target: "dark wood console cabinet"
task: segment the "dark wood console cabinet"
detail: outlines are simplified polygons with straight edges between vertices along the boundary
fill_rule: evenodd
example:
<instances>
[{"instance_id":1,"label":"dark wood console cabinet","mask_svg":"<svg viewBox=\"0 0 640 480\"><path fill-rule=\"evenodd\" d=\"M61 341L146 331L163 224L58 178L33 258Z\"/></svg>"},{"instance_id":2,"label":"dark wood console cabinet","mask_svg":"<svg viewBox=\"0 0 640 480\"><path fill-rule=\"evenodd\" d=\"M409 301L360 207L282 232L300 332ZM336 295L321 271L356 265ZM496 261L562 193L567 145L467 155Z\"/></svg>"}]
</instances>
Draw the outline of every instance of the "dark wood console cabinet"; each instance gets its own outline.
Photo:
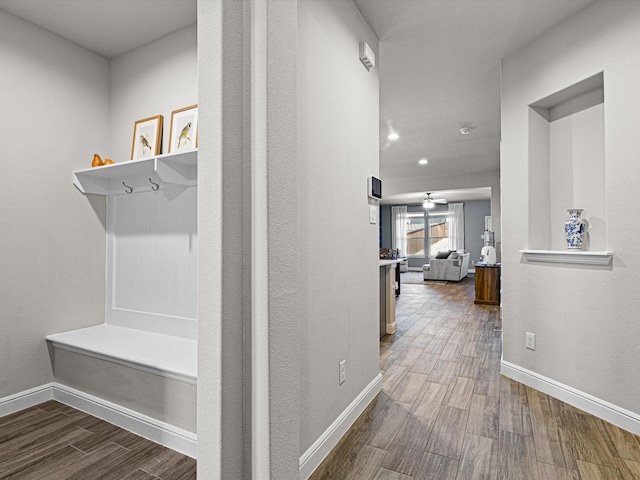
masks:
<instances>
[{"instance_id":1,"label":"dark wood console cabinet","mask_svg":"<svg viewBox=\"0 0 640 480\"><path fill-rule=\"evenodd\" d=\"M500 305L500 265L475 265L475 304Z\"/></svg>"}]
</instances>

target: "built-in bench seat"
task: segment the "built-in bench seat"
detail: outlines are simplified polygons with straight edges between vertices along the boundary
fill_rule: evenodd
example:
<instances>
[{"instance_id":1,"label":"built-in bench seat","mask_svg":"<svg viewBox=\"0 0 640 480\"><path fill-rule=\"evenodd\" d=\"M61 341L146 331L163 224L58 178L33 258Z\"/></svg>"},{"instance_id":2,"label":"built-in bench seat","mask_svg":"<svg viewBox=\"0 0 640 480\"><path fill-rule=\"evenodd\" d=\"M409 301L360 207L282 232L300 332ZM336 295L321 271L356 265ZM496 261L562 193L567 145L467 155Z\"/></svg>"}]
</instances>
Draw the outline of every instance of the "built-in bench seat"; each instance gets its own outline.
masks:
<instances>
[{"instance_id":1,"label":"built-in bench seat","mask_svg":"<svg viewBox=\"0 0 640 480\"><path fill-rule=\"evenodd\" d=\"M197 342L194 340L146 331L105 324L100 325L46 336L46 338L54 347L97 358L165 377L189 383L195 384L197 380Z\"/></svg>"},{"instance_id":2,"label":"built-in bench seat","mask_svg":"<svg viewBox=\"0 0 640 480\"><path fill-rule=\"evenodd\" d=\"M50 346L54 375L54 398L73 407L80 409L135 433L195 458L197 450L197 340L107 324L49 335L45 338Z\"/></svg>"}]
</instances>

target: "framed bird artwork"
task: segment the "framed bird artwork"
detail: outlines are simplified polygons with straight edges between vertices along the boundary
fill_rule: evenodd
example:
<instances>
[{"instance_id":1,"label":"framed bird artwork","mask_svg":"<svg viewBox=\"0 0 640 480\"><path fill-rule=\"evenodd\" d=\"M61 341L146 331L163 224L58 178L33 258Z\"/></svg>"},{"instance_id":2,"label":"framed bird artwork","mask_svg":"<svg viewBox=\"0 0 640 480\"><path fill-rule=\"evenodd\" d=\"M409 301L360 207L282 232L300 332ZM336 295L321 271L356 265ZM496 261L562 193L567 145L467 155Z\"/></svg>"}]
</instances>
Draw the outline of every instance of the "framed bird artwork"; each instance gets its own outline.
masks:
<instances>
[{"instance_id":1,"label":"framed bird artwork","mask_svg":"<svg viewBox=\"0 0 640 480\"><path fill-rule=\"evenodd\" d=\"M169 153L176 153L182 151L197 149L198 113L198 106L197 104L172 111L169 144Z\"/></svg>"},{"instance_id":2,"label":"framed bird artwork","mask_svg":"<svg viewBox=\"0 0 640 480\"><path fill-rule=\"evenodd\" d=\"M133 160L156 156L161 153L162 145L162 138L163 118L162 114L157 116L149 117L135 122L132 146L131 159Z\"/></svg>"}]
</instances>

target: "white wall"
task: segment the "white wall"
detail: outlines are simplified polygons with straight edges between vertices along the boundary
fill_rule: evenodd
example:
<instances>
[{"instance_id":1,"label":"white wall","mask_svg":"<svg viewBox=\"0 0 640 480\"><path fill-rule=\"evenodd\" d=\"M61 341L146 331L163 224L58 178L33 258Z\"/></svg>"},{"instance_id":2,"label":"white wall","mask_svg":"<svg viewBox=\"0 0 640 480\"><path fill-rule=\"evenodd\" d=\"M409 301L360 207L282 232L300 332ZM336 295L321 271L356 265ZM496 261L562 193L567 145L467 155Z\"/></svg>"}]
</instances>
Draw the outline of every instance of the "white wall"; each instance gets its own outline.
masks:
<instances>
[{"instance_id":1,"label":"white wall","mask_svg":"<svg viewBox=\"0 0 640 480\"><path fill-rule=\"evenodd\" d=\"M104 322L105 203L103 198L84 198L72 185L71 170L89 167L95 151L101 154L107 151L109 123L108 61L5 12L0 10L0 102L3 111L0 119L3 183L0 193L0 288L2 299L0 317L0 398L53 381L51 366L45 340L46 335Z\"/></svg>"},{"instance_id":2,"label":"white wall","mask_svg":"<svg viewBox=\"0 0 640 480\"><path fill-rule=\"evenodd\" d=\"M378 67L368 72L358 59L358 43L365 40L377 55L379 42L351 1L309 1L298 2L298 128L299 150L298 179L298 249L300 324L300 453L304 452L379 373L378 258L378 225L369 225L369 206L366 193L367 175L378 175ZM346 383L338 384L338 363L346 358Z\"/></svg>"},{"instance_id":3,"label":"white wall","mask_svg":"<svg viewBox=\"0 0 640 480\"><path fill-rule=\"evenodd\" d=\"M637 363L640 353L640 325L633 310L640 299L638 241L640 227L633 217L640 207L640 198L637 194L637 180L640 175L640 165L637 161L637 114L640 103L640 67L630 46L640 43L640 2L599 2L503 62L502 75L502 157L501 161L503 245L503 357L505 361L612 404L618 408L640 415L640 386ZM607 267L523 263L518 249L528 248L530 207L532 180L529 171L528 129L529 125L528 105L601 72L604 76L604 154L606 237L604 246L614 252L613 265ZM536 351L525 349L525 332L536 333ZM574 157L574 168L587 175L588 164ZM551 225L557 229L563 230L563 225Z\"/></svg>"},{"instance_id":4,"label":"white wall","mask_svg":"<svg viewBox=\"0 0 640 480\"><path fill-rule=\"evenodd\" d=\"M588 234L584 236L584 247L594 251L602 251L606 249L606 232L604 148L604 105L600 104L555 121L550 124L549 140L550 144L550 191L551 249L566 249L566 240L563 227L569 216L567 208L583 208L582 217L589 223Z\"/></svg>"},{"instance_id":5,"label":"white wall","mask_svg":"<svg viewBox=\"0 0 640 480\"><path fill-rule=\"evenodd\" d=\"M165 36L158 40L115 58L111 60L110 73L111 79L110 83L111 111L109 130L110 134L110 155L116 162L130 160L135 121L161 114L164 118L163 153L168 153L171 111L198 103L197 72L197 27L194 25Z\"/></svg>"}]
</instances>

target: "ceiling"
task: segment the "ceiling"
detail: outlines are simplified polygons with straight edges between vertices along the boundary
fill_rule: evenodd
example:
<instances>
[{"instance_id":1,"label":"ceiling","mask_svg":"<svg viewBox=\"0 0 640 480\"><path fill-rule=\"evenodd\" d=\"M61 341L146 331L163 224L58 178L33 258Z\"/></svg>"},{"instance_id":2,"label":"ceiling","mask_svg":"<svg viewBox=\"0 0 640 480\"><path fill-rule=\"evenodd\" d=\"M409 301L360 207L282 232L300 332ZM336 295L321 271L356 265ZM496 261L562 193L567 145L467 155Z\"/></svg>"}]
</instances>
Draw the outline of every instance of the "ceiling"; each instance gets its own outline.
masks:
<instances>
[{"instance_id":1,"label":"ceiling","mask_svg":"<svg viewBox=\"0 0 640 480\"><path fill-rule=\"evenodd\" d=\"M500 61L590 5L597 0L353 0L380 40L377 62L380 76L380 176L383 180L419 178L424 186L420 191L409 191L397 186L395 193L385 190L383 203L420 203L428 190L435 197L456 201L490 198L490 188L456 190L455 176L499 171L500 115ZM0 7L107 58L115 57L196 22L197 16L196 0L0 0ZM390 141L386 138L392 130L401 136L398 140ZM462 126L472 130L467 136L460 133ZM429 160L423 167L417 163L422 157ZM447 191L431 187L446 184ZM402 185L402 181L394 181L393 185Z\"/></svg>"},{"instance_id":2,"label":"ceiling","mask_svg":"<svg viewBox=\"0 0 640 480\"><path fill-rule=\"evenodd\" d=\"M196 0L0 0L0 8L69 40L106 58L112 58L151 42L165 35L194 24L197 20L196 7Z\"/></svg>"},{"instance_id":3,"label":"ceiling","mask_svg":"<svg viewBox=\"0 0 640 480\"><path fill-rule=\"evenodd\" d=\"M380 175L383 181L391 179L423 179L424 189L419 192L404 191L390 192L383 187L384 203L420 202L428 190L432 195L454 201L490 198L490 190L474 189L468 192L434 191L432 184L446 184L449 189L455 188L455 177L461 174L469 175L499 170L500 118L500 60L540 37L545 32L592 4L596 0L353 0L378 37L380 46L377 62L380 78ZM392 130L401 136L398 140L390 141L386 138ZM471 127L471 133L462 136L459 129L465 126ZM424 166L418 164L420 158L427 158L428 164Z\"/></svg>"}]
</instances>

